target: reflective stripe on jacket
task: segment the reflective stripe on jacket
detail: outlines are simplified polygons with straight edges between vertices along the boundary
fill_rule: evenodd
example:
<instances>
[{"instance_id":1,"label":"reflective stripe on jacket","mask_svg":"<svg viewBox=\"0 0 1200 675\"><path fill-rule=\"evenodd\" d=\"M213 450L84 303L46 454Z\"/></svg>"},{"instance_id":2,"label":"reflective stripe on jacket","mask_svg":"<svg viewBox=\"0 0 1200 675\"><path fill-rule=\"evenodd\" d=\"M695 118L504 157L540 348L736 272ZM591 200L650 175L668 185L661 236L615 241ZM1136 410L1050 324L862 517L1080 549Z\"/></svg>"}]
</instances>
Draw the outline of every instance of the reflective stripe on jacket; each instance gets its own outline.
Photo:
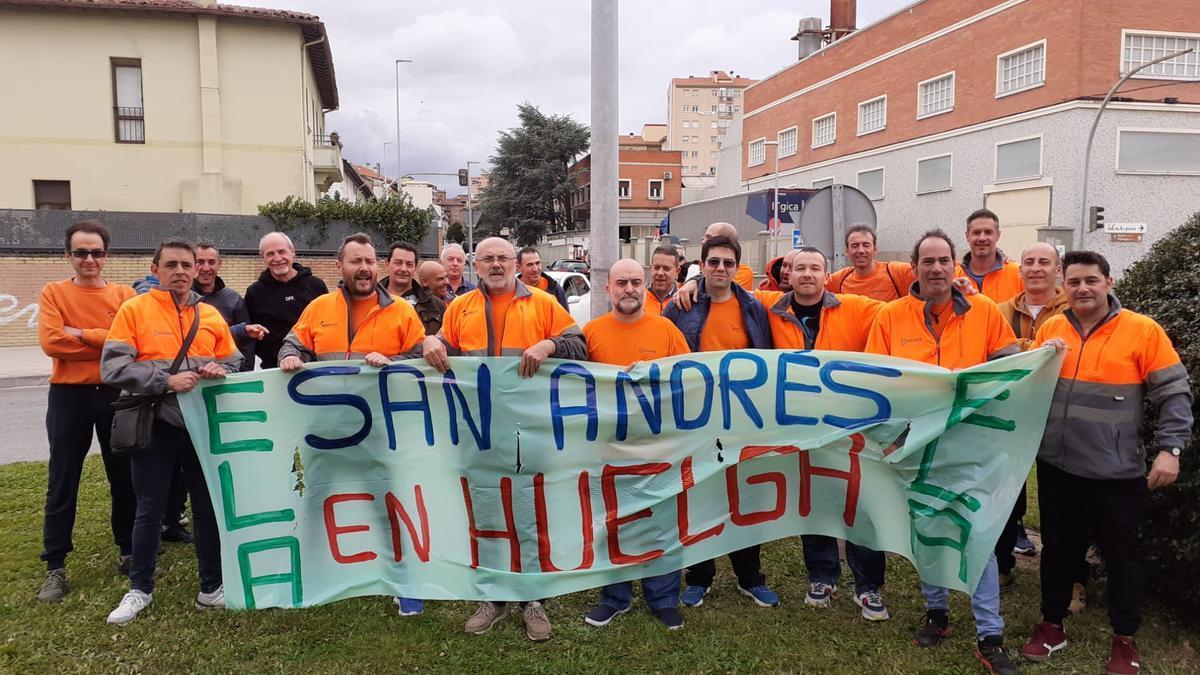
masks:
<instances>
[{"instance_id":1,"label":"reflective stripe on jacket","mask_svg":"<svg viewBox=\"0 0 1200 675\"><path fill-rule=\"evenodd\" d=\"M506 313L501 335L494 335L491 320L491 301L485 289L480 287L454 299L446 309L441 330L438 335L446 345L449 355L487 356L492 355L519 356L528 348L545 339L551 339L555 344L554 358L581 360L587 360L586 345L582 331L567 311L550 295L538 289L531 288L516 279L515 295Z\"/></svg>"},{"instance_id":2,"label":"reflective stripe on jacket","mask_svg":"<svg viewBox=\"0 0 1200 675\"><path fill-rule=\"evenodd\" d=\"M954 370L972 366L1020 351L1015 336L993 301L982 295L965 296L956 289L952 290L953 311L939 339L935 338L931 328L933 317L929 304L920 294L919 283L914 283L907 296L888 303L880 310L872 327L866 348L866 352L901 357Z\"/></svg>"},{"instance_id":3,"label":"reflective stripe on jacket","mask_svg":"<svg viewBox=\"0 0 1200 675\"><path fill-rule=\"evenodd\" d=\"M166 395L157 410L158 419L176 426L183 427L183 419L174 393L167 387L168 371L194 321L199 321L197 332L178 371L195 371L206 363L217 361L229 374L237 372L242 358L226 322L215 308L201 302L201 296L192 290L183 307L177 307L172 292L155 287L146 293L133 297L121 305L108 332L100 362L101 377L104 383L134 394Z\"/></svg>"},{"instance_id":4,"label":"reflective stripe on jacket","mask_svg":"<svg viewBox=\"0 0 1200 675\"><path fill-rule=\"evenodd\" d=\"M864 296L835 294L824 290L818 328L815 336L792 311L792 293L776 294L778 298L768 307L768 316L774 347L780 349L843 351L862 352L866 345L869 330L876 316L885 303ZM760 298L767 298L767 291L760 291Z\"/></svg>"},{"instance_id":5,"label":"reflective stripe on jacket","mask_svg":"<svg viewBox=\"0 0 1200 675\"><path fill-rule=\"evenodd\" d=\"M295 325L285 338L279 353L280 360L288 356L298 356L302 361L359 359L375 351L390 358L405 356L419 356L421 344L425 337L424 329L416 310L407 302L398 300L380 288L375 288L379 304L370 309L358 327L353 326L351 304L346 289L340 285L338 289L316 298L305 308Z\"/></svg>"},{"instance_id":6,"label":"reflective stripe on jacket","mask_svg":"<svg viewBox=\"0 0 1200 675\"><path fill-rule=\"evenodd\" d=\"M1193 423L1191 386L1186 370L1162 327L1149 317L1121 308L1115 296L1109 295L1110 313L1084 337L1076 315L1070 310L1047 321L1036 334L1037 347L1054 338L1062 339L1068 347L1060 372L1038 458L1074 475L1095 479L1121 479L1142 477L1146 470L1146 455L1141 434L1144 400L1147 396L1158 412L1155 445L1159 448L1186 447Z\"/></svg>"}]
</instances>

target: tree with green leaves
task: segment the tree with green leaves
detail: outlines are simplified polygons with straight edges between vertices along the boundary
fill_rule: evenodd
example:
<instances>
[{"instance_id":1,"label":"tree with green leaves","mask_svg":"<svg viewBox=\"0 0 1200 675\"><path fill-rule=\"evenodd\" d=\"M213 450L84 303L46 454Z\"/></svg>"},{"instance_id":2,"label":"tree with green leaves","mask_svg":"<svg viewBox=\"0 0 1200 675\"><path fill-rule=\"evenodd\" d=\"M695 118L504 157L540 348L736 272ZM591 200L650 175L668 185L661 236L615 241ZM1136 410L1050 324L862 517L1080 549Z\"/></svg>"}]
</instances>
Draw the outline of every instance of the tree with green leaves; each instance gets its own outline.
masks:
<instances>
[{"instance_id":1,"label":"tree with green leaves","mask_svg":"<svg viewBox=\"0 0 1200 675\"><path fill-rule=\"evenodd\" d=\"M463 223L458 221L455 221L448 226L445 237L446 237L447 241L461 244L466 241L467 235Z\"/></svg>"},{"instance_id":2,"label":"tree with green leaves","mask_svg":"<svg viewBox=\"0 0 1200 675\"><path fill-rule=\"evenodd\" d=\"M536 244L547 230L565 226L571 220L570 197L574 185L566 170L577 156L587 152L590 142L590 130L568 115L546 115L528 101L518 106L520 125L500 134L495 155L491 157L490 186L483 191L481 198L483 215L476 229L476 239L507 229L517 245L524 246Z\"/></svg>"}]
</instances>

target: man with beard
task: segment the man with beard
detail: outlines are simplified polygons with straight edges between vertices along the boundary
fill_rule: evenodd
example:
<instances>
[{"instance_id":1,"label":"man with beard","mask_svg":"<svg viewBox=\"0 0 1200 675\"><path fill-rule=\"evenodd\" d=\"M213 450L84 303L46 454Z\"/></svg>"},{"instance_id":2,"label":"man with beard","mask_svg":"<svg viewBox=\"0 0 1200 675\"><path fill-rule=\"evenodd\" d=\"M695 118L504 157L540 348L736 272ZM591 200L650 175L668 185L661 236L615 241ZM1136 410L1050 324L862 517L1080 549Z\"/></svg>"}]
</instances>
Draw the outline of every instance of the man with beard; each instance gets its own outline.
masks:
<instances>
[{"instance_id":1,"label":"man with beard","mask_svg":"<svg viewBox=\"0 0 1200 675\"><path fill-rule=\"evenodd\" d=\"M390 244L387 262L387 276L379 283L391 295L402 298L415 308L427 334L434 334L440 327L446 303L437 297L414 279L417 268L417 252L415 247L407 242L397 241Z\"/></svg>"},{"instance_id":2,"label":"man with beard","mask_svg":"<svg viewBox=\"0 0 1200 675\"><path fill-rule=\"evenodd\" d=\"M278 354L284 338L310 302L318 296L329 292L325 282L312 274L312 270L295 262L295 249L289 237L282 232L272 232L261 238L259 246L260 255L266 267L258 279L248 287L245 298L251 322L263 326L267 332L255 347L263 369L275 368L278 364Z\"/></svg>"},{"instance_id":3,"label":"man with beard","mask_svg":"<svg viewBox=\"0 0 1200 675\"><path fill-rule=\"evenodd\" d=\"M876 232L872 226L860 223L848 228L845 237L845 250L852 264L830 275L827 287L833 293L862 295L881 301L887 302L906 296L914 278L911 264L903 262L877 261Z\"/></svg>"},{"instance_id":4,"label":"man with beard","mask_svg":"<svg viewBox=\"0 0 1200 675\"><path fill-rule=\"evenodd\" d=\"M956 268L956 277L970 279L980 293L987 296L997 303L1006 302L1024 289L1018 264L1007 258L997 245L1001 235L998 215L983 207L968 215L965 235L970 249Z\"/></svg>"},{"instance_id":5,"label":"man with beard","mask_svg":"<svg viewBox=\"0 0 1200 675\"><path fill-rule=\"evenodd\" d=\"M489 237L476 246L475 270L481 282L477 288L455 298L447 308L442 328L437 335L425 337L424 358L430 366L443 373L451 366L447 357L461 355L489 357L504 356L520 356L519 375L524 378L532 377L547 358L586 360L587 350L583 334L568 312L549 295L533 291L517 278L515 249L510 242L498 237ZM500 601L483 601L466 623L464 629L467 633L477 635L487 633L507 612L507 603ZM527 637L535 642L550 639L551 626L542 601L523 602L523 618Z\"/></svg>"},{"instance_id":6,"label":"man with beard","mask_svg":"<svg viewBox=\"0 0 1200 675\"><path fill-rule=\"evenodd\" d=\"M589 322L584 329L588 350L589 360L627 368L640 361L647 361L690 353L686 340L673 323L659 315L645 311L644 303L647 296L644 272L640 264L632 259L623 259L616 262L610 270L607 289L612 307L611 312ZM653 614L670 630L683 628L683 619L678 609L681 572L676 571L641 579L645 603ZM587 624L598 627L606 626L618 615L630 611L633 594L632 581L626 581L603 586L599 603L584 616ZM670 250L672 262L675 254ZM674 283L672 274L667 277Z\"/></svg>"},{"instance_id":7,"label":"man with beard","mask_svg":"<svg viewBox=\"0 0 1200 675\"><path fill-rule=\"evenodd\" d=\"M913 249L912 262L917 279L906 296L888 303L879 312L871 329L866 349L868 353L896 356L955 370L969 367L1018 352L1019 348L1013 332L993 301L981 294L965 295L953 284L955 260L954 247L948 235L940 230L931 230L920 238ZM995 675L1012 675L1019 672L1002 645L1004 622L1000 612L1000 596L996 556L992 554L971 600L977 634L977 658ZM913 640L920 647L933 647L949 636L949 590L921 581L921 588L925 598L926 618Z\"/></svg>"}]
</instances>

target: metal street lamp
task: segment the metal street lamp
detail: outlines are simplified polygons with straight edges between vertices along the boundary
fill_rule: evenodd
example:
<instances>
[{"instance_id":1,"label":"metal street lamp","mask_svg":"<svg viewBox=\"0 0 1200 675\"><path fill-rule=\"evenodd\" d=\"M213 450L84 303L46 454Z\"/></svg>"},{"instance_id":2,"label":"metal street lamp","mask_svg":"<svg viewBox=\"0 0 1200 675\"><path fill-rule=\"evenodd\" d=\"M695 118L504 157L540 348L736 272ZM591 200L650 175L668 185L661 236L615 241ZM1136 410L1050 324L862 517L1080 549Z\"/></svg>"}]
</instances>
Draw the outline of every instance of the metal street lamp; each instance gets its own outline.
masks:
<instances>
[{"instance_id":1,"label":"metal street lamp","mask_svg":"<svg viewBox=\"0 0 1200 675\"><path fill-rule=\"evenodd\" d=\"M1095 115L1088 137L1085 153L1083 172L1081 203L1081 223L1079 233L1079 246L1082 248L1089 217L1088 210L1088 192L1090 160L1094 138L1101 116L1118 89L1129 79L1134 75L1144 69L1155 64L1191 53L1194 49L1191 48L1163 56L1140 65L1124 75L1114 84L1105 97Z\"/></svg>"},{"instance_id":2,"label":"metal street lamp","mask_svg":"<svg viewBox=\"0 0 1200 675\"><path fill-rule=\"evenodd\" d=\"M395 86L396 108L396 144L397 181L399 180L399 176L401 164L400 159L400 137L401 133L400 116L399 77L399 65L402 63L413 63L412 59L396 59L394 64L395 68Z\"/></svg>"}]
</instances>

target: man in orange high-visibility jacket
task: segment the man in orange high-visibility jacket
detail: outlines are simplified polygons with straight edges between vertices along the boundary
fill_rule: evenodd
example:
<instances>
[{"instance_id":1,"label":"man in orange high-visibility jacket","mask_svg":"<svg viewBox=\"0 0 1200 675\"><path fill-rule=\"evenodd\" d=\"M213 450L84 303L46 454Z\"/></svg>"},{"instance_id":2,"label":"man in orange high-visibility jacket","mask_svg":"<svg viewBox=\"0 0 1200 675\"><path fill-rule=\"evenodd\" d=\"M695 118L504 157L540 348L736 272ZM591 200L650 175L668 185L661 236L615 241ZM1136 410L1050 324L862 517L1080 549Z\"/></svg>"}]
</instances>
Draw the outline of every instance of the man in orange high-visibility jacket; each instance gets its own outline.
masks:
<instances>
[{"instance_id":1,"label":"man in orange high-visibility jacket","mask_svg":"<svg viewBox=\"0 0 1200 675\"><path fill-rule=\"evenodd\" d=\"M151 270L160 280L158 286L121 304L107 335L99 364L103 383L124 390L127 394L160 396L152 429L152 451L130 457L131 475L137 503L132 539L131 589L107 618L108 624L123 625L135 620L141 611L151 604L162 523L177 462L182 469L191 499L200 584L197 608L224 608L219 532L204 476L175 395L193 390L200 378L218 379L237 372L243 357L221 313L192 290L197 273L195 248L184 240L169 240L162 243L154 255ZM197 330L176 374L169 371L193 325Z\"/></svg>"},{"instance_id":2,"label":"man in orange high-visibility jacket","mask_svg":"<svg viewBox=\"0 0 1200 675\"><path fill-rule=\"evenodd\" d=\"M1020 652L1033 661L1044 661L1068 643L1063 629L1079 559L1085 554L1090 532L1104 557L1108 574L1108 605L1112 633L1108 673L1130 674L1140 672L1138 649L1134 637L1141 620L1145 573L1137 538L1149 507L1149 491L1171 485L1179 475L1179 455L1191 438L1193 397L1187 372L1163 328L1151 318L1123 308L1110 292L1113 284L1108 261L1091 251L1074 251L1063 256L1064 287L1071 308L1047 321L1039 330L1034 344L1065 343L1066 350L1037 461L1039 502L1043 540L1041 578L1043 619ZM1155 446L1158 450L1147 478L1141 424L1146 399L1157 411Z\"/></svg>"},{"instance_id":3,"label":"man in orange high-visibility jacket","mask_svg":"<svg viewBox=\"0 0 1200 675\"><path fill-rule=\"evenodd\" d=\"M295 371L305 362L317 360L345 360L362 358L368 365L382 367L403 356L419 356L425 333L419 316L413 306L390 295L377 285L378 266L375 248L368 234L358 233L347 237L339 248L336 266L342 278L339 288L312 300L285 339L279 353L279 368L285 372Z\"/></svg>"},{"instance_id":4,"label":"man in orange high-visibility jacket","mask_svg":"<svg viewBox=\"0 0 1200 675\"><path fill-rule=\"evenodd\" d=\"M863 295L886 302L905 296L914 279L911 264L906 262L876 261L876 232L874 227L862 223L853 225L846 230L844 242L847 254L852 264L830 275L826 287L834 293Z\"/></svg>"},{"instance_id":5,"label":"man in orange high-visibility jacket","mask_svg":"<svg viewBox=\"0 0 1200 675\"><path fill-rule=\"evenodd\" d=\"M679 261L673 245L665 244L657 247L652 253L650 268L650 281L646 288L644 305L646 313L654 315L661 315L664 308L674 296L678 288L676 279L679 269Z\"/></svg>"},{"instance_id":6,"label":"man in orange high-visibility jacket","mask_svg":"<svg viewBox=\"0 0 1200 675\"><path fill-rule=\"evenodd\" d=\"M490 237L479 243L475 251L475 267L479 281L478 287L454 298L445 311L442 328L437 335L425 337L424 359L441 373L449 368L448 355L487 356L520 356L519 373L522 377L532 377L547 358L586 360L587 350L583 333L567 311L549 294L520 282L516 274L516 251L510 242L498 237ZM484 634L504 616L508 608L505 602L483 601L463 628L470 634ZM531 640L542 641L550 638L551 626L542 601L523 603L523 618L527 635Z\"/></svg>"},{"instance_id":7,"label":"man in orange high-visibility jacket","mask_svg":"<svg viewBox=\"0 0 1200 675\"><path fill-rule=\"evenodd\" d=\"M931 230L919 238L912 255L912 263L917 279L907 296L888 303L879 311L868 340L866 352L902 357L951 369L962 369L1020 351L1015 337L993 301L982 295L964 296L952 283L954 272L954 246L948 235L940 230ZM1004 623L1000 611L1000 598L996 557L992 554L971 601L978 636L976 657L994 673L1014 674L1019 672L1002 645ZM927 584L921 581L926 607L925 622L914 638L919 647L936 646L949 635L948 589Z\"/></svg>"},{"instance_id":8,"label":"man in orange high-visibility jacket","mask_svg":"<svg viewBox=\"0 0 1200 675\"><path fill-rule=\"evenodd\" d=\"M969 279L976 287L978 292L999 303L1009 300L1023 290L1023 284L1018 264L1007 258L997 246L1000 236L1000 219L994 212L982 207L968 216L965 235L970 249L955 270L956 277Z\"/></svg>"}]
</instances>

